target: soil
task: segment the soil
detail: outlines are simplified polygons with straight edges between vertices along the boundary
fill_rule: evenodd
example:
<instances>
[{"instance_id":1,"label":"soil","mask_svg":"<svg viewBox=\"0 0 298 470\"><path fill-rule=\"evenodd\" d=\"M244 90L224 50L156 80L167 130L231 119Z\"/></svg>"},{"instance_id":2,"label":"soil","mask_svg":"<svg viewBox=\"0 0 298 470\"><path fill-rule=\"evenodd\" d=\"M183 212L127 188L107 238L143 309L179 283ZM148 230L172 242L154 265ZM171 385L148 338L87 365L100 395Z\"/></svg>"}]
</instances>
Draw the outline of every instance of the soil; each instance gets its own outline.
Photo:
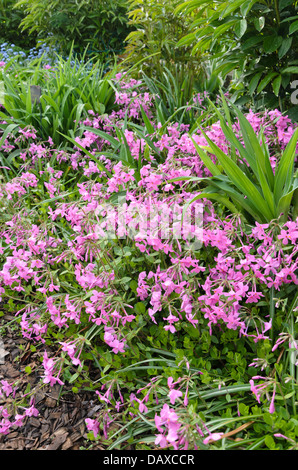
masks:
<instances>
[{"instance_id":1,"label":"soil","mask_svg":"<svg viewBox=\"0 0 298 470\"><path fill-rule=\"evenodd\" d=\"M85 423L85 418L94 418L101 406L99 402L94 400L95 392L72 393L72 386L63 385L63 390L59 384L52 387L41 383L41 363L40 359L46 347L38 348L33 353L30 347L30 341L20 336L19 329L15 329L8 326L1 338L6 357L0 362L0 380L6 380L11 384L18 381L18 390L24 393L29 383L34 393L35 401L34 405L40 413L37 417L26 417L25 426L12 429L10 433L6 435L0 434L0 450L79 450L87 448L91 444L87 439L87 431ZM7 324L16 318L6 313L0 320L0 325ZM0 406L9 404L12 400L10 396L4 400L0 398ZM97 443L91 448L95 450L105 450ZM24 369L29 366L32 371L29 375Z\"/></svg>"}]
</instances>

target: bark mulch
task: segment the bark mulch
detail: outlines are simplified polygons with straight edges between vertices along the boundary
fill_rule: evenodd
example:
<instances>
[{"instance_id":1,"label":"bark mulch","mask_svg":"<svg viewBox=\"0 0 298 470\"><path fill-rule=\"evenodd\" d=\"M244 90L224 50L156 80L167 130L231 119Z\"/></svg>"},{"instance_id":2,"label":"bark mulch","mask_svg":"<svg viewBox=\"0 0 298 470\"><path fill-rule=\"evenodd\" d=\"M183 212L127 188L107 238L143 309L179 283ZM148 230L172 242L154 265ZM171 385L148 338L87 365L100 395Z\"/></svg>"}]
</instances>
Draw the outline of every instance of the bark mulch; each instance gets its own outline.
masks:
<instances>
[{"instance_id":1,"label":"bark mulch","mask_svg":"<svg viewBox=\"0 0 298 470\"><path fill-rule=\"evenodd\" d=\"M0 434L0 450L78 450L88 447L85 419L94 417L102 405L94 400L94 393L83 392L76 394L71 391L71 385L67 390L67 385L63 386L63 394L59 385L52 387L45 385L41 387L40 372L40 358L45 348L31 352L29 341L21 337L18 330L9 327L0 339L4 343L5 357L0 363L0 380L7 380L10 384L19 381L18 388L25 392L29 382L34 393L35 401L34 405L40 413L37 417L26 417L25 425L14 429L7 435ZM0 325L16 318L6 313L0 320ZM5 405L11 401L10 397L0 400L0 406ZM104 450L98 443L91 447L95 450ZM25 369L29 365L33 371L27 375Z\"/></svg>"}]
</instances>

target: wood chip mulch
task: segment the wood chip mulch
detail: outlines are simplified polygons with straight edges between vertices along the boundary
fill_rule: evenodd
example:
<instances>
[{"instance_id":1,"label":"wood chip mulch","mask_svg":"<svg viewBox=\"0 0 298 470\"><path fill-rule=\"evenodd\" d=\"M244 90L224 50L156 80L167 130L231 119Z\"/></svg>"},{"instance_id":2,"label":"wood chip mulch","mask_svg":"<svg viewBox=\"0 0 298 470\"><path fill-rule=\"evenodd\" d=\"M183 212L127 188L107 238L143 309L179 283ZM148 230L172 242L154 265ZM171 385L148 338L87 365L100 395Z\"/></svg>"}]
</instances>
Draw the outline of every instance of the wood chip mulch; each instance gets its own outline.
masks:
<instances>
[{"instance_id":1,"label":"wood chip mulch","mask_svg":"<svg viewBox=\"0 0 298 470\"><path fill-rule=\"evenodd\" d=\"M24 391L30 382L31 390L36 390L34 407L38 409L39 413L37 417L26 417L25 425L14 429L7 435L0 434L0 450L78 450L86 448L91 443L87 441L87 432L85 422L85 418L94 418L96 414L102 405L93 399L97 396L90 392L73 393L70 386L63 386L62 393L60 384L53 387L46 385L41 386L40 373L40 357L45 349L31 353L30 344L26 339L19 336L19 330L8 329L0 339L4 342L5 358L0 363L0 380L6 380L11 384L18 380L20 384L19 388ZM5 314L0 323L12 320L16 317ZM0 398L0 406L8 404L11 400L10 396L4 400ZM29 375L25 373L25 369L28 365L33 370ZM97 444L92 446L94 450L104 450ZM37 372L33 371L39 368Z\"/></svg>"}]
</instances>

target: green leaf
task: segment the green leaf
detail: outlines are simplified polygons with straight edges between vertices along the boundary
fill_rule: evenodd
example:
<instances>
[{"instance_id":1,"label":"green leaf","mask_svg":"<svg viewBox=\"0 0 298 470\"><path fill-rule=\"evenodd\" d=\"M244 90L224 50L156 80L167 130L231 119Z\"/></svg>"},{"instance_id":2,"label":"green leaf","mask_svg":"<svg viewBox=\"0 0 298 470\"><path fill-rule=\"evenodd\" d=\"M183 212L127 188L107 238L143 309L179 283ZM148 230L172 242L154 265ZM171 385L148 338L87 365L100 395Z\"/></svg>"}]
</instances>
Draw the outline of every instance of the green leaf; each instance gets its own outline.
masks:
<instances>
[{"instance_id":1,"label":"green leaf","mask_svg":"<svg viewBox=\"0 0 298 470\"><path fill-rule=\"evenodd\" d=\"M142 117L146 127L147 133L152 134L154 133L154 128L146 114L144 110L142 105L140 106Z\"/></svg>"},{"instance_id":2,"label":"green leaf","mask_svg":"<svg viewBox=\"0 0 298 470\"><path fill-rule=\"evenodd\" d=\"M271 82L273 78L274 78L279 74L276 72L271 72L263 78L259 84L257 89L257 93L259 93Z\"/></svg>"},{"instance_id":3,"label":"green leaf","mask_svg":"<svg viewBox=\"0 0 298 470\"><path fill-rule=\"evenodd\" d=\"M282 79L282 77L283 76L279 75L273 80L272 84L273 90L275 95L278 96L279 94L280 87Z\"/></svg>"},{"instance_id":4,"label":"green leaf","mask_svg":"<svg viewBox=\"0 0 298 470\"><path fill-rule=\"evenodd\" d=\"M269 221L274 217L266 202L263 198L258 190L255 186L239 167L231 160L229 156L225 155L223 151L215 144L210 140L206 134L202 130L202 132L214 153L221 164L225 172L231 181L242 194L245 195L250 202L255 208L256 210L261 212Z\"/></svg>"},{"instance_id":5,"label":"green leaf","mask_svg":"<svg viewBox=\"0 0 298 470\"><path fill-rule=\"evenodd\" d=\"M296 21L290 25L289 32L289 34L292 34L298 30L298 20Z\"/></svg>"},{"instance_id":6,"label":"green leaf","mask_svg":"<svg viewBox=\"0 0 298 470\"><path fill-rule=\"evenodd\" d=\"M290 38L288 37L284 39L283 40L279 49L278 54L279 59L281 59L287 53L290 48L291 47L293 38L292 37Z\"/></svg>"},{"instance_id":7,"label":"green leaf","mask_svg":"<svg viewBox=\"0 0 298 470\"><path fill-rule=\"evenodd\" d=\"M9 124L5 129L0 140L0 147L1 147L3 143L9 134L13 132L13 130L19 127L19 125L17 124Z\"/></svg>"},{"instance_id":8,"label":"green leaf","mask_svg":"<svg viewBox=\"0 0 298 470\"><path fill-rule=\"evenodd\" d=\"M89 156L89 158L96 162L101 169L101 170L106 172L106 173L109 177L113 176L111 174L100 161L99 159L98 159L90 152L82 146L72 138L60 132L57 132L60 134L65 138L70 141L73 145L81 149L85 154Z\"/></svg>"},{"instance_id":9,"label":"green leaf","mask_svg":"<svg viewBox=\"0 0 298 470\"><path fill-rule=\"evenodd\" d=\"M247 49L253 48L258 44L260 44L263 40L264 39L260 36L253 36L245 41L242 45L242 50L244 51Z\"/></svg>"},{"instance_id":10,"label":"green leaf","mask_svg":"<svg viewBox=\"0 0 298 470\"><path fill-rule=\"evenodd\" d=\"M241 19L241 20L237 22L234 29L236 34L238 38L240 38L245 34L247 27L247 23L246 19Z\"/></svg>"},{"instance_id":11,"label":"green leaf","mask_svg":"<svg viewBox=\"0 0 298 470\"><path fill-rule=\"evenodd\" d=\"M275 449L275 444L274 440L271 435L266 435L265 439L265 443L267 447L271 450Z\"/></svg>"},{"instance_id":12,"label":"green leaf","mask_svg":"<svg viewBox=\"0 0 298 470\"><path fill-rule=\"evenodd\" d=\"M257 30L258 31L260 32L263 28L265 24L265 18L262 16L263 17L257 18L254 20L254 24Z\"/></svg>"},{"instance_id":13,"label":"green leaf","mask_svg":"<svg viewBox=\"0 0 298 470\"><path fill-rule=\"evenodd\" d=\"M263 71L256 73L251 80L248 87L250 95L254 95L253 94L256 88L263 73Z\"/></svg>"},{"instance_id":14,"label":"green leaf","mask_svg":"<svg viewBox=\"0 0 298 470\"><path fill-rule=\"evenodd\" d=\"M293 172L294 160L295 162L296 149L298 138L298 129L296 129L292 136L283 153L281 157L277 168L275 173L274 192L274 197L277 204L284 193L286 188L290 189Z\"/></svg>"},{"instance_id":15,"label":"green leaf","mask_svg":"<svg viewBox=\"0 0 298 470\"><path fill-rule=\"evenodd\" d=\"M111 144L114 149L118 149L120 147L121 143L116 139L109 134L102 131L96 128L91 127L87 126L84 126L84 129L91 132L100 137L105 141L107 141Z\"/></svg>"},{"instance_id":16,"label":"green leaf","mask_svg":"<svg viewBox=\"0 0 298 470\"><path fill-rule=\"evenodd\" d=\"M189 135L200 157L205 165L211 173L213 176L220 175L221 173L217 166L213 163L209 156L202 150L190 135Z\"/></svg>"},{"instance_id":17,"label":"green leaf","mask_svg":"<svg viewBox=\"0 0 298 470\"><path fill-rule=\"evenodd\" d=\"M283 74L293 74L298 73L298 66L290 66L288 67L287 67L280 72Z\"/></svg>"},{"instance_id":18,"label":"green leaf","mask_svg":"<svg viewBox=\"0 0 298 470\"><path fill-rule=\"evenodd\" d=\"M233 106L236 114L239 120L240 125L244 142L246 148L248 153L253 157L248 160L249 164L260 182L260 173L264 175L271 189L273 189L274 185L274 177L271 164L269 158L268 154L264 152L252 127L250 123L239 109L235 106Z\"/></svg>"},{"instance_id":19,"label":"green leaf","mask_svg":"<svg viewBox=\"0 0 298 470\"><path fill-rule=\"evenodd\" d=\"M281 11L285 8L289 6L293 3L293 0L279 0L279 10Z\"/></svg>"},{"instance_id":20,"label":"green leaf","mask_svg":"<svg viewBox=\"0 0 298 470\"><path fill-rule=\"evenodd\" d=\"M135 304L134 308L136 312L136 313L140 314L144 314L146 312L146 308L143 302L139 302Z\"/></svg>"},{"instance_id":21,"label":"green leaf","mask_svg":"<svg viewBox=\"0 0 298 470\"><path fill-rule=\"evenodd\" d=\"M266 37L263 42L263 47L265 52L267 53L271 53L277 50L280 46L283 40L284 39L280 36L273 35Z\"/></svg>"}]
</instances>

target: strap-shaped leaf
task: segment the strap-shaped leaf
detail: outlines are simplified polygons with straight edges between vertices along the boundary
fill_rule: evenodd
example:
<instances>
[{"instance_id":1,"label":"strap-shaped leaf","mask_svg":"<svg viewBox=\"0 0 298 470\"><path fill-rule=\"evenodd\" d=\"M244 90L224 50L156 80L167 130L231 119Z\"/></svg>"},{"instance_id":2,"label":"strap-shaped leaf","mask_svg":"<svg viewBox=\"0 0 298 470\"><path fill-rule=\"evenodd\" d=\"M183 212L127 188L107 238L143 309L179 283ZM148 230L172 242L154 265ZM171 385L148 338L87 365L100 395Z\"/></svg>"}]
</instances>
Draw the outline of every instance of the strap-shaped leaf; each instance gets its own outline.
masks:
<instances>
[{"instance_id":1,"label":"strap-shaped leaf","mask_svg":"<svg viewBox=\"0 0 298 470\"><path fill-rule=\"evenodd\" d=\"M146 114L142 105L140 105L140 108L143 120L148 134L153 134L154 132L154 128L147 115Z\"/></svg>"},{"instance_id":2,"label":"strap-shaped leaf","mask_svg":"<svg viewBox=\"0 0 298 470\"><path fill-rule=\"evenodd\" d=\"M295 191L297 190L298 186L298 178L296 178L290 191L283 195L279 201L277 211L278 209L278 214L279 214L283 213L284 215L283 219L286 220L290 207L293 197Z\"/></svg>"},{"instance_id":3,"label":"strap-shaped leaf","mask_svg":"<svg viewBox=\"0 0 298 470\"><path fill-rule=\"evenodd\" d=\"M256 187L237 165L215 144L211 141L209 137L202 131L212 150L221 164L225 172L235 186L241 193L247 197L247 198L257 211L263 213L267 220L271 220L274 216L268 205Z\"/></svg>"},{"instance_id":4,"label":"strap-shaped leaf","mask_svg":"<svg viewBox=\"0 0 298 470\"><path fill-rule=\"evenodd\" d=\"M189 136L193 143L199 155L205 166L206 166L213 176L220 175L221 173L221 171L217 168L219 167L215 165L210 158L203 150L203 149L199 147L199 146L190 135Z\"/></svg>"},{"instance_id":5,"label":"strap-shaped leaf","mask_svg":"<svg viewBox=\"0 0 298 470\"><path fill-rule=\"evenodd\" d=\"M233 147L239 151L240 158L245 160L249 165L252 170L256 176L258 176L258 172L256 163L252 152L245 148L236 136L234 132L230 123L230 128L226 123L223 117L213 103L210 100L210 103L213 107L220 120L221 127L227 140ZM231 116L228 114L227 119ZM225 100L223 97L223 103Z\"/></svg>"},{"instance_id":6,"label":"strap-shaped leaf","mask_svg":"<svg viewBox=\"0 0 298 470\"><path fill-rule=\"evenodd\" d=\"M114 149L118 149L120 145L120 142L110 135L98 129L92 127L86 126L83 128L97 135L102 138L102 139L107 141L110 142L110 143Z\"/></svg>"},{"instance_id":7,"label":"strap-shaped leaf","mask_svg":"<svg viewBox=\"0 0 298 470\"><path fill-rule=\"evenodd\" d=\"M293 177L293 170L296 152L297 143L298 139L298 129L296 129L292 136L283 153L280 159L275 175L274 190L274 194L275 202L278 203L281 198L284 194L285 188L289 188L291 184L291 180Z\"/></svg>"},{"instance_id":8,"label":"strap-shaped leaf","mask_svg":"<svg viewBox=\"0 0 298 470\"><path fill-rule=\"evenodd\" d=\"M235 112L238 118L244 142L245 147L251 154L257 163L258 173L258 179L261 185L261 178L262 180L264 175L270 187L273 189L274 183L274 176L271 164L268 156L266 152L264 152L252 127L248 120L238 108L234 106Z\"/></svg>"},{"instance_id":9,"label":"strap-shaped leaf","mask_svg":"<svg viewBox=\"0 0 298 470\"><path fill-rule=\"evenodd\" d=\"M216 177L212 178L212 184L218 188L226 193L231 198L234 203L241 207L245 211L251 215L254 219L260 223L266 222L268 220L264 216L261 211L260 211L253 205L249 199L244 197L244 195L237 191L229 182L228 178L222 175L220 177Z\"/></svg>"}]
</instances>

